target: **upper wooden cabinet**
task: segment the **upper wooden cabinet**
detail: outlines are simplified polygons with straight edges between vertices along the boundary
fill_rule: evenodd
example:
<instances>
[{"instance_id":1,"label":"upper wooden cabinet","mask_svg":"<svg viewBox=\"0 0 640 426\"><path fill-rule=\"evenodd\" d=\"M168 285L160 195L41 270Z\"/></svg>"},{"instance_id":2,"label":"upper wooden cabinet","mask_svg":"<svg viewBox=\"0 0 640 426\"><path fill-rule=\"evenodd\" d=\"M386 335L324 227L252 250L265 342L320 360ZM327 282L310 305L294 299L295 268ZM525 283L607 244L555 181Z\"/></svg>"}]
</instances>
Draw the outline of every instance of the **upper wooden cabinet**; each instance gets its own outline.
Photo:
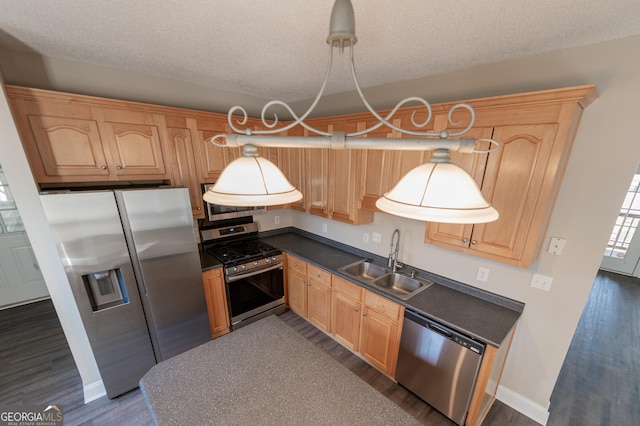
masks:
<instances>
[{"instance_id":1,"label":"upper wooden cabinet","mask_svg":"<svg viewBox=\"0 0 640 426\"><path fill-rule=\"evenodd\" d=\"M162 180L170 178L170 165L165 164L166 142L162 140L161 131L164 125L162 114L110 107L106 103L92 103L83 97L7 86L7 91L17 124L36 180L41 183L62 182L88 182L118 180Z\"/></svg>"},{"instance_id":2,"label":"upper wooden cabinet","mask_svg":"<svg viewBox=\"0 0 640 426\"><path fill-rule=\"evenodd\" d=\"M163 115L121 109L92 107L93 114L97 119L100 132L103 136L103 143L107 142L112 159L112 168L111 173L115 175L120 179L164 179L170 177L164 158L167 148L166 141L162 141L160 135L161 130L165 127Z\"/></svg>"},{"instance_id":3,"label":"upper wooden cabinet","mask_svg":"<svg viewBox=\"0 0 640 426\"><path fill-rule=\"evenodd\" d=\"M172 181L173 185L186 187L189 191L192 211L194 218L205 218L204 203L202 197L202 190L200 184L201 180L197 172L196 157L193 147L195 128L195 120L190 118L167 116L166 121L165 135L169 149L169 157L172 162L172 171L173 169Z\"/></svg>"},{"instance_id":4,"label":"upper wooden cabinet","mask_svg":"<svg viewBox=\"0 0 640 426\"><path fill-rule=\"evenodd\" d=\"M426 223L425 242L521 267L528 267L538 256L545 234L583 109L598 95L593 85L518 95L514 95L467 102L476 108L477 117L476 126L469 134L476 133L490 136L501 144L499 149L488 154L452 155L452 160L467 170L477 181L485 197L498 211L501 217L496 221L484 224L462 225Z\"/></svg>"}]
</instances>

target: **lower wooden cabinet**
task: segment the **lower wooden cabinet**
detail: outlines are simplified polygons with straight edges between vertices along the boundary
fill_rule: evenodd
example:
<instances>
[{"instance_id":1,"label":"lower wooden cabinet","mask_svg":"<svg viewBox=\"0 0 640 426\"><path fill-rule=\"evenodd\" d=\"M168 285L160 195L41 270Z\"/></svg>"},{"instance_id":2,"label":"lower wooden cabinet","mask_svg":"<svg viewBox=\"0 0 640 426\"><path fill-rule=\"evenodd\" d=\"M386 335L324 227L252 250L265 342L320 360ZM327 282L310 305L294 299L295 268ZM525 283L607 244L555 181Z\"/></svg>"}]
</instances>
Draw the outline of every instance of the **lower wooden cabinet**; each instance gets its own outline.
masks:
<instances>
[{"instance_id":1,"label":"lower wooden cabinet","mask_svg":"<svg viewBox=\"0 0 640 426\"><path fill-rule=\"evenodd\" d=\"M331 333L336 340L346 347L355 352L359 352L362 317L362 288L334 275L333 280Z\"/></svg>"},{"instance_id":2,"label":"lower wooden cabinet","mask_svg":"<svg viewBox=\"0 0 640 426\"><path fill-rule=\"evenodd\" d=\"M288 256L288 270L287 297L289 306L292 310L308 320L317 327L325 332L329 332L330 328L331 312L331 286L332 276L330 273L293 256Z\"/></svg>"},{"instance_id":3,"label":"lower wooden cabinet","mask_svg":"<svg viewBox=\"0 0 640 426\"><path fill-rule=\"evenodd\" d=\"M202 273L206 301L211 331L212 339L228 333L230 330L230 321L223 275L221 267L216 269L208 270Z\"/></svg>"},{"instance_id":4,"label":"lower wooden cabinet","mask_svg":"<svg viewBox=\"0 0 640 426\"><path fill-rule=\"evenodd\" d=\"M379 295L364 289L339 277L333 276L332 323L331 333L335 339L353 351L358 353L365 359L381 371L391 376L395 374L401 330L401 320L404 308L400 305Z\"/></svg>"}]
</instances>

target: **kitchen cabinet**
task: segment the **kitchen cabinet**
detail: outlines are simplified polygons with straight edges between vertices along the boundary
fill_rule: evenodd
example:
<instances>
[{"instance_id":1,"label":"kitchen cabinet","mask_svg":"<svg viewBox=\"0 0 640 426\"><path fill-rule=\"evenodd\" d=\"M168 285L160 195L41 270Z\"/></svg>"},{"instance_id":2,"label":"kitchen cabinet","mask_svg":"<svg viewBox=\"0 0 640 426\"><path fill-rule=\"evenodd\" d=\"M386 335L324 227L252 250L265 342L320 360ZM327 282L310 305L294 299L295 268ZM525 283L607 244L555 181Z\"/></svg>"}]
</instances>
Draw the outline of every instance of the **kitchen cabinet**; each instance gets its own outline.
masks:
<instances>
[{"instance_id":1,"label":"kitchen cabinet","mask_svg":"<svg viewBox=\"0 0 640 426\"><path fill-rule=\"evenodd\" d=\"M202 272L204 286L204 290L210 325L212 339L228 333L230 330L230 319L227 302L225 286L221 268L217 268Z\"/></svg>"},{"instance_id":2,"label":"kitchen cabinet","mask_svg":"<svg viewBox=\"0 0 640 426\"><path fill-rule=\"evenodd\" d=\"M202 196L202 190L199 183L199 179L196 166L196 160L193 143L194 139L193 135L194 119L179 117L166 117L167 125L165 129L166 137L169 148L169 156L172 161L172 171L173 169L172 181L173 185L186 187L189 191L192 211L194 218L199 219L205 217L204 206Z\"/></svg>"},{"instance_id":3,"label":"kitchen cabinet","mask_svg":"<svg viewBox=\"0 0 640 426\"><path fill-rule=\"evenodd\" d=\"M359 354L376 368L390 376L394 375L396 366L404 308L400 305L384 297L349 282L334 275L333 301L332 306L332 324L331 333L335 339L346 347Z\"/></svg>"},{"instance_id":4,"label":"kitchen cabinet","mask_svg":"<svg viewBox=\"0 0 640 426\"><path fill-rule=\"evenodd\" d=\"M392 376L395 374L401 331L401 319L404 311L404 307L384 297L364 289L364 297L362 327L360 347L360 354L380 370Z\"/></svg>"},{"instance_id":5,"label":"kitchen cabinet","mask_svg":"<svg viewBox=\"0 0 640 426\"><path fill-rule=\"evenodd\" d=\"M8 86L7 91L17 125L35 178L38 183L115 181L120 180L168 180L172 169L165 162L167 147L160 134L165 118L160 114L119 107L118 101L107 101L96 98Z\"/></svg>"},{"instance_id":6,"label":"kitchen cabinet","mask_svg":"<svg viewBox=\"0 0 640 426\"><path fill-rule=\"evenodd\" d=\"M501 343L499 348L489 345L486 346L471 399L465 425L470 426L480 426L493 405L498 387L500 383L503 371L513 338L515 332L516 326L514 326Z\"/></svg>"},{"instance_id":7,"label":"kitchen cabinet","mask_svg":"<svg viewBox=\"0 0 640 426\"><path fill-rule=\"evenodd\" d=\"M496 221L484 224L462 225L426 223L424 242L458 251L521 267L529 267L539 254L575 135L583 110L597 95L594 85L561 89L477 100L467 102L476 108L476 127L471 131L491 133L491 137L501 143L501 148L488 154L472 154L477 157L473 162L465 155L452 155L452 160L468 170L478 183L484 196L498 211L501 217Z\"/></svg>"},{"instance_id":8,"label":"kitchen cabinet","mask_svg":"<svg viewBox=\"0 0 640 426\"><path fill-rule=\"evenodd\" d=\"M300 259L290 255L287 255L287 302L291 310L305 318L307 317L307 263Z\"/></svg>"},{"instance_id":9,"label":"kitchen cabinet","mask_svg":"<svg viewBox=\"0 0 640 426\"><path fill-rule=\"evenodd\" d=\"M226 148L216 146L210 142L210 138L216 135L221 134L230 133L230 128L227 123L226 119L220 118L197 118L195 126L195 137L194 152L198 159L197 168L201 183L215 183L220 175L222 171L231 160L239 155L238 153L232 153L231 151L239 151L239 148Z\"/></svg>"},{"instance_id":10,"label":"kitchen cabinet","mask_svg":"<svg viewBox=\"0 0 640 426\"><path fill-rule=\"evenodd\" d=\"M151 177L168 178L164 157L166 146L160 138L160 128L164 128L164 116L160 114L153 114L145 112L115 108L108 108L92 107L92 111L97 118L98 126L109 148L115 168L115 174L121 179L150 179Z\"/></svg>"},{"instance_id":11,"label":"kitchen cabinet","mask_svg":"<svg viewBox=\"0 0 640 426\"><path fill-rule=\"evenodd\" d=\"M331 333L336 340L346 347L355 352L359 351L362 317L362 302L363 298L362 293L364 290L359 286L349 282L335 275L333 280Z\"/></svg>"},{"instance_id":12,"label":"kitchen cabinet","mask_svg":"<svg viewBox=\"0 0 640 426\"><path fill-rule=\"evenodd\" d=\"M288 300L289 306L292 310L308 320L318 328L329 333L331 314L331 274L328 272L293 256L287 256L288 270Z\"/></svg>"},{"instance_id":13,"label":"kitchen cabinet","mask_svg":"<svg viewBox=\"0 0 640 426\"><path fill-rule=\"evenodd\" d=\"M301 150L304 156L304 180L305 208L308 213L351 224L361 224L373 221L373 212L361 210L360 201L363 184L364 154L363 150L338 149L306 148ZM329 122L325 120L310 120L310 124L317 129L330 132L336 131L353 132L359 129L363 129L364 122L352 122L341 120Z\"/></svg>"},{"instance_id":14,"label":"kitchen cabinet","mask_svg":"<svg viewBox=\"0 0 640 426\"><path fill-rule=\"evenodd\" d=\"M361 197L362 208L371 211L380 211L375 205L376 201L395 186L402 177L411 170L427 161L430 155L429 151L402 151L389 149L383 150L367 149L364 153L364 186ZM422 131L433 131L433 121L424 129L419 129L411 122L411 116L404 112L400 111L396 118L392 119L392 124L409 130ZM367 135L368 137L385 138L402 138L403 134L383 126ZM418 123L426 119L426 114L416 114L415 119ZM366 121L366 126L369 127L375 124L375 120L370 119Z\"/></svg>"},{"instance_id":15,"label":"kitchen cabinet","mask_svg":"<svg viewBox=\"0 0 640 426\"><path fill-rule=\"evenodd\" d=\"M303 196L299 201L289 204L289 208L302 212L306 212L306 204L308 197L306 196L307 192L305 185L304 152L303 148L283 148L280 152L280 160L281 170L293 186L300 191ZM287 135L298 136L304 135L306 130L299 126L291 129L286 132Z\"/></svg>"},{"instance_id":16,"label":"kitchen cabinet","mask_svg":"<svg viewBox=\"0 0 640 426\"><path fill-rule=\"evenodd\" d=\"M474 225L428 224L425 237L425 241L443 246L453 246L468 251L475 251L516 263L524 260L524 264L518 266L528 266L528 260L524 258L528 233L537 231L532 226L543 185L558 125L547 124L545 125L513 126L496 127L493 131L493 138L501 141L501 148L495 152L489 153L483 165L477 162L476 178L481 177L479 184L484 196L500 213L499 221ZM541 205L538 210L547 207Z\"/></svg>"}]
</instances>

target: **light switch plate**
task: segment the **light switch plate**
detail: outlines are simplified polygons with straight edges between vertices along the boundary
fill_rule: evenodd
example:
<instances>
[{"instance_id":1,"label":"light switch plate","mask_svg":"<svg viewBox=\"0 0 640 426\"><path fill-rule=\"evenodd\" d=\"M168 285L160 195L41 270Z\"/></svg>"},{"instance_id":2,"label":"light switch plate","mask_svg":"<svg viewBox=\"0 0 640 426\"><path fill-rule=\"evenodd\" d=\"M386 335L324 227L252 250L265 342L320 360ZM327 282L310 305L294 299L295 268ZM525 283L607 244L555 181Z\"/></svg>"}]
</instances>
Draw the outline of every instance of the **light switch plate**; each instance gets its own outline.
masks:
<instances>
[{"instance_id":1,"label":"light switch plate","mask_svg":"<svg viewBox=\"0 0 640 426\"><path fill-rule=\"evenodd\" d=\"M377 232L373 232L372 237L373 242L377 243L381 243L382 236L381 234Z\"/></svg>"}]
</instances>

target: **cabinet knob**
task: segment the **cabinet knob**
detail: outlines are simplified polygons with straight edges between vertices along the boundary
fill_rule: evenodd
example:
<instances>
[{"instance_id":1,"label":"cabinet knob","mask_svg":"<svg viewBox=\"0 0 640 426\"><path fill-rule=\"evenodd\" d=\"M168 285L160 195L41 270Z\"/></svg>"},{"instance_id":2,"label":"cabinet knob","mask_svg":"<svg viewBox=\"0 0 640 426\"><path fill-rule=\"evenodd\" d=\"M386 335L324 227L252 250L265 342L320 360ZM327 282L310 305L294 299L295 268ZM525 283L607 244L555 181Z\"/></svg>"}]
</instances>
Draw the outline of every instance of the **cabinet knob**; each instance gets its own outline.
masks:
<instances>
[{"instance_id":1,"label":"cabinet knob","mask_svg":"<svg viewBox=\"0 0 640 426\"><path fill-rule=\"evenodd\" d=\"M316 277L319 278L320 278L321 275L320 274L316 274Z\"/></svg>"},{"instance_id":2,"label":"cabinet knob","mask_svg":"<svg viewBox=\"0 0 640 426\"><path fill-rule=\"evenodd\" d=\"M218 279L221 275L219 273L215 275L218 277Z\"/></svg>"},{"instance_id":3,"label":"cabinet knob","mask_svg":"<svg viewBox=\"0 0 640 426\"><path fill-rule=\"evenodd\" d=\"M311 282L309 282L311 281L307 282L307 286L311 286Z\"/></svg>"},{"instance_id":4,"label":"cabinet knob","mask_svg":"<svg viewBox=\"0 0 640 426\"><path fill-rule=\"evenodd\" d=\"M366 316L367 315L366 312L362 312L364 313L361 315Z\"/></svg>"},{"instance_id":5,"label":"cabinet knob","mask_svg":"<svg viewBox=\"0 0 640 426\"><path fill-rule=\"evenodd\" d=\"M331 209L329 209L329 213L333 213L333 210Z\"/></svg>"},{"instance_id":6,"label":"cabinet knob","mask_svg":"<svg viewBox=\"0 0 640 426\"><path fill-rule=\"evenodd\" d=\"M477 241L476 240L472 240L471 243L473 245L477 245Z\"/></svg>"},{"instance_id":7,"label":"cabinet knob","mask_svg":"<svg viewBox=\"0 0 640 426\"><path fill-rule=\"evenodd\" d=\"M102 170L107 170L107 166L105 165L103 165L99 168Z\"/></svg>"},{"instance_id":8,"label":"cabinet knob","mask_svg":"<svg viewBox=\"0 0 640 426\"><path fill-rule=\"evenodd\" d=\"M116 166L117 171L118 170L121 170L122 168L122 166Z\"/></svg>"},{"instance_id":9,"label":"cabinet knob","mask_svg":"<svg viewBox=\"0 0 640 426\"><path fill-rule=\"evenodd\" d=\"M294 266L298 266L298 264L294 262Z\"/></svg>"},{"instance_id":10,"label":"cabinet knob","mask_svg":"<svg viewBox=\"0 0 640 426\"><path fill-rule=\"evenodd\" d=\"M359 308L355 307L357 308L354 308L354 311L357 312L359 311Z\"/></svg>"},{"instance_id":11,"label":"cabinet knob","mask_svg":"<svg viewBox=\"0 0 640 426\"><path fill-rule=\"evenodd\" d=\"M468 241L468 239L467 238L463 238L462 241L462 242L466 244Z\"/></svg>"}]
</instances>

